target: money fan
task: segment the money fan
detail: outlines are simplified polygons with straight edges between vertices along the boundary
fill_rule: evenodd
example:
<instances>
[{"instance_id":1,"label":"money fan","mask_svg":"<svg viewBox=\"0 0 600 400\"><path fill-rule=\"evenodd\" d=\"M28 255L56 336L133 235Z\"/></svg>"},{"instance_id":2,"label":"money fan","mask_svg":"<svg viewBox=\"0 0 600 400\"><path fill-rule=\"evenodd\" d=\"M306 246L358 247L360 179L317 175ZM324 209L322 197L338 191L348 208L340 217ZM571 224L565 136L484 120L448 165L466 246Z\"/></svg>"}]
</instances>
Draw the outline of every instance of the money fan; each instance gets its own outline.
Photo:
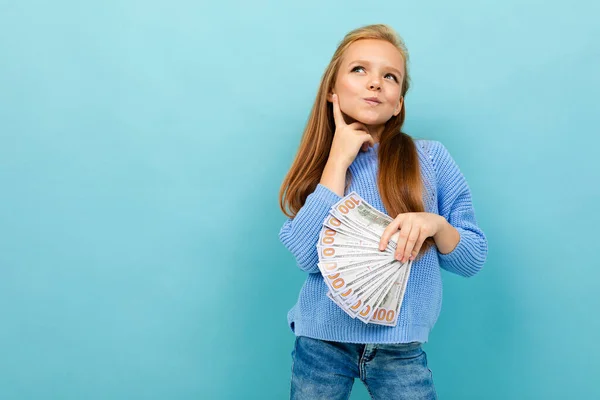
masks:
<instances>
[{"instance_id":1,"label":"money fan","mask_svg":"<svg viewBox=\"0 0 600 400\"><path fill-rule=\"evenodd\" d=\"M399 232L393 235L384 251L379 250L379 241L385 229L394 219L374 208L354 191L332 206L320 232L317 248L319 257L318 267L328 288L327 296L352 318L357 318L366 323L390 326L396 326L413 260L402 263L393 257Z\"/></svg>"}]
</instances>

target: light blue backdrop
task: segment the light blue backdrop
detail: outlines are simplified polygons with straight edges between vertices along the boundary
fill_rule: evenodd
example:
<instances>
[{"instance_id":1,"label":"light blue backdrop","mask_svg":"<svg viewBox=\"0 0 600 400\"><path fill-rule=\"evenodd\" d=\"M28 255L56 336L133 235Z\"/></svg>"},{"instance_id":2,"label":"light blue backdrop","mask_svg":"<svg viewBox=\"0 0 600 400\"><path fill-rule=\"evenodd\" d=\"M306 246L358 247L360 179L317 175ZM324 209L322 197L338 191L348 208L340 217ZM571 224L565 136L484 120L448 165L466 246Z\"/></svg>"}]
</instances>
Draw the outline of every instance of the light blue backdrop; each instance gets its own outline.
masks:
<instances>
[{"instance_id":1,"label":"light blue backdrop","mask_svg":"<svg viewBox=\"0 0 600 400\"><path fill-rule=\"evenodd\" d=\"M296 300L305 276L277 238L284 218L278 207L278 189L293 159L324 68L345 32L364 24L390 23L405 39L410 52L413 86L406 98L406 131L415 137L438 140L446 145L470 183L477 218L489 239L489 258L481 274L467 280L444 272L444 301L441 316L425 346L440 399L579 399L600 396L596 380L600 372L599 263L596 250L600 193L599 131L600 7L593 0L564 3L535 1L381 2L219 2L115 0L95 3L72 1L0 1L0 399L284 399L288 397L293 336L286 324L286 313ZM357 381L351 399L368 399L366 389Z\"/></svg>"}]
</instances>

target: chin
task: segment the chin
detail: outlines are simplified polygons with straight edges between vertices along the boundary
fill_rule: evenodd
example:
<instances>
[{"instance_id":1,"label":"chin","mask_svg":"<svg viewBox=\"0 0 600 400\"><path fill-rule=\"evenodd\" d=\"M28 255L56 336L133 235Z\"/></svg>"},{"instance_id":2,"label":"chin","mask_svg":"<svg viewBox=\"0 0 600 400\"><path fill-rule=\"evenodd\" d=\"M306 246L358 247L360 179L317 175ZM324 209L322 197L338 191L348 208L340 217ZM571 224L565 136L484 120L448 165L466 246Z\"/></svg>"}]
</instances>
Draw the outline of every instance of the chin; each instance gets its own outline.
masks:
<instances>
[{"instance_id":1,"label":"chin","mask_svg":"<svg viewBox=\"0 0 600 400\"><path fill-rule=\"evenodd\" d=\"M383 121L380 115L358 115L357 117L353 117L355 120L366 125L379 125L384 124L387 120L383 119Z\"/></svg>"}]
</instances>

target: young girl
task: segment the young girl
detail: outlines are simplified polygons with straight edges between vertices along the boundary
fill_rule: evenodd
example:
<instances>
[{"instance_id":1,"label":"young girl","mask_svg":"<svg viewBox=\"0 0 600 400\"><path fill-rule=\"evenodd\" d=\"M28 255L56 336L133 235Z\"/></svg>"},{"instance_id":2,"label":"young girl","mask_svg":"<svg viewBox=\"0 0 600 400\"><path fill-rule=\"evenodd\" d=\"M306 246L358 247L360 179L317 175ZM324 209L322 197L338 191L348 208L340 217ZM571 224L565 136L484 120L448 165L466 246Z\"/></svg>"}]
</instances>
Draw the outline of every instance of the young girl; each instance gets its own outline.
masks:
<instances>
[{"instance_id":1,"label":"young girl","mask_svg":"<svg viewBox=\"0 0 600 400\"><path fill-rule=\"evenodd\" d=\"M476 221L469 187L458 166L442 143L431 140L414 140L401 130L405 117L404 97L409 88L408 54L402 39L387 25L378 24L362 27L347 34L335 52L323 76L297 155L281 187L279 206L288 217L279 234L281 242L293 253L298 267L308 273L296 304L288 313L288 324L296 336L292 357L291 399L348 399L355 379L360 378L374 399L437 399L426 355L421 346L425 342L439 315L442 301L441 268L464 277L474 276L482 267L487 257L487 240ZM395 256L401 262L414 259L397 323L394 327L370 324L352 318L326 296L328 289L318 267L317 243L322 224L332 205L354 190L366 201L394 219L381 237L380 250L385 248L392 234L400 231Z\"/></svg>"}]
</instances>

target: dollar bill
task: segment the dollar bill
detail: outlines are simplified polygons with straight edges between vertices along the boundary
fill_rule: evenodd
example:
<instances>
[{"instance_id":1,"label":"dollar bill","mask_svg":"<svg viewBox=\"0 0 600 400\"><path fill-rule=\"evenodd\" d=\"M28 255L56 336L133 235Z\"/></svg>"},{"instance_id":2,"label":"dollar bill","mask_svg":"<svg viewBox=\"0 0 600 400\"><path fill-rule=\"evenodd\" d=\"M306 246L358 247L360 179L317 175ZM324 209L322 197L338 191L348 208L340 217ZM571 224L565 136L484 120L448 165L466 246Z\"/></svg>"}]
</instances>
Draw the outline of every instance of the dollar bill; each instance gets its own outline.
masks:
<instances>
[{"instance_id":1,"label":"dollar bill","mask_svg":"<svg viewBox=\"0 0 600 400\"><path fill-rule=\"evenodd\" d=\"M396 326L410 275L412 260L402 263L394 258L399 231L391 235L386 248L382 251L378 250L381 238L386 229L394 220L369 204L355 192L351 192L331 207L329 214L323 221L319 239L316 245L319 259L318 266L328 289L326 295L351 318L357 318L367 324L376 324L388 326Z\"/></svg>"},{"instance_id":2,"label":"dollar bill","mask_svg":"<svg viewBox=\"0 0 600 400\"><path fill-rule=\"evenodd\" d=\"M387 227L393 220L392 218L378 210L366 202L363 198L353 191L345 197L332 206L330 213L340 220L350 220L361 227L362 232L368 232L372 235L379 239ZM396 247L397 239L390 239L390 245L394 250Z\"/></svg>"}]
</instances>

